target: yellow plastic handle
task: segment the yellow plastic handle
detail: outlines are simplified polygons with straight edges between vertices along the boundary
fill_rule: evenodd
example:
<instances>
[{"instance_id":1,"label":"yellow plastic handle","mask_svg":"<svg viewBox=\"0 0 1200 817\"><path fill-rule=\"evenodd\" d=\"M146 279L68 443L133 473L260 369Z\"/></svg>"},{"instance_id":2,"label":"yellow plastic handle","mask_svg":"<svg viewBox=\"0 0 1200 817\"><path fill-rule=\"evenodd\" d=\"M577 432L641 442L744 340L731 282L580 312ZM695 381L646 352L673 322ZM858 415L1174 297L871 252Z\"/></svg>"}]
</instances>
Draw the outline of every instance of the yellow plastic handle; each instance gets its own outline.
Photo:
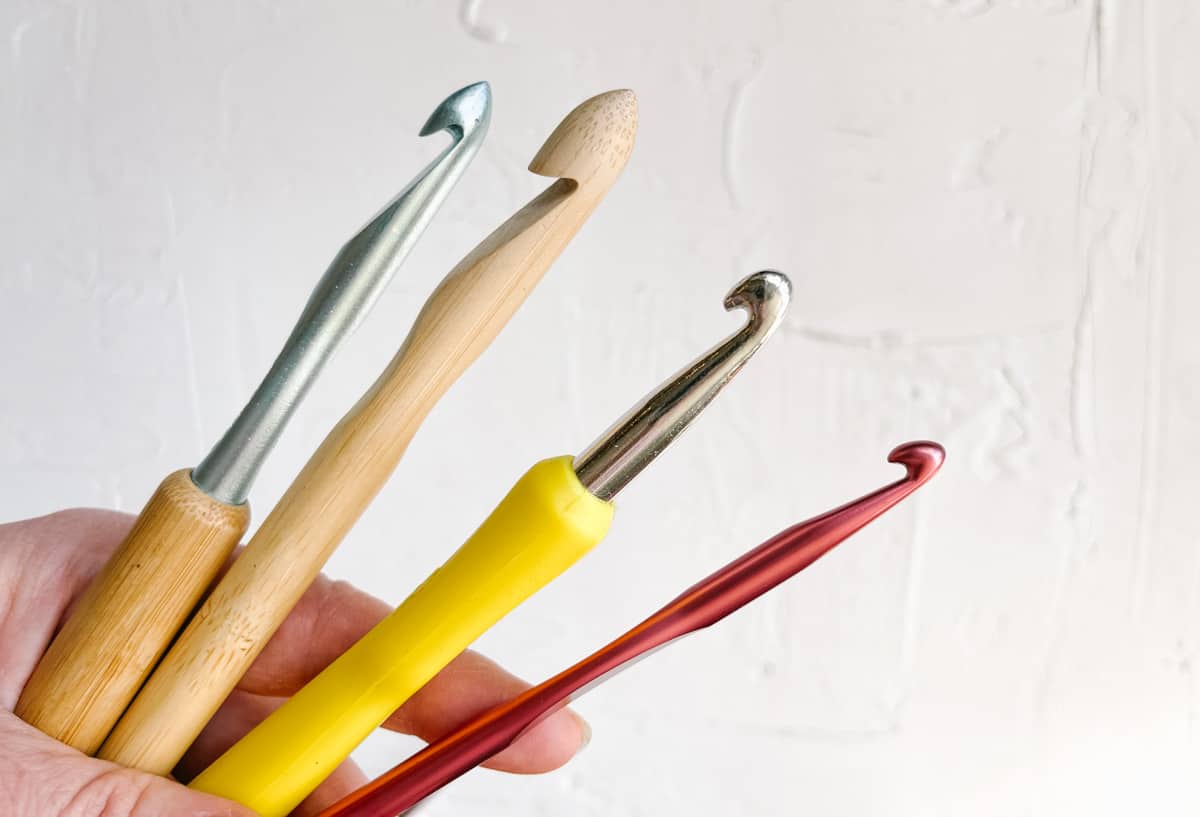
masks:
<instances>
[{"instance_id":1,"label":"yellow plastic handle","mask_svg":"<svg viewBox=\"0 0 1200 817\"><path fill-rule=\"evenodd\" d=\"M612 520L613 505L590 494L575 477L570 456L540 461L525 474L467 542L392 613L288 701L193 780L190 787L239 802L266 817L284 817L397 708L493 624L573 564L605 536Z\"/></svg>"}]
</instances>

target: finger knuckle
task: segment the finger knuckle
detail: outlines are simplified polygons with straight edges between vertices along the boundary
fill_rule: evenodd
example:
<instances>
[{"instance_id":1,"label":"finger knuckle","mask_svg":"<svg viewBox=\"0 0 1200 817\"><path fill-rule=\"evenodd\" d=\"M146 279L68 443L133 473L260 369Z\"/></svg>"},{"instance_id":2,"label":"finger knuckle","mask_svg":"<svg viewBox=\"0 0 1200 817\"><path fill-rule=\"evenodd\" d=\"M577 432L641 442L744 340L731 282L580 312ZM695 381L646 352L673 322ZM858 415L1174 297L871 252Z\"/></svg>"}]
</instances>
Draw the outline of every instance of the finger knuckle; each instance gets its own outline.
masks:
<instances>
[{"instance_id":1,"label":"finger knuckle","mask_svg":"<svg viewBox=\"0 0 1200 817\"><path fill-rule=\"evenodd\" d=\"M151 778L125 769L113 768L102 771L85 781L76 790L61 813L63 817L151 817L145 806Z\"/></svg>"}]
</instances>

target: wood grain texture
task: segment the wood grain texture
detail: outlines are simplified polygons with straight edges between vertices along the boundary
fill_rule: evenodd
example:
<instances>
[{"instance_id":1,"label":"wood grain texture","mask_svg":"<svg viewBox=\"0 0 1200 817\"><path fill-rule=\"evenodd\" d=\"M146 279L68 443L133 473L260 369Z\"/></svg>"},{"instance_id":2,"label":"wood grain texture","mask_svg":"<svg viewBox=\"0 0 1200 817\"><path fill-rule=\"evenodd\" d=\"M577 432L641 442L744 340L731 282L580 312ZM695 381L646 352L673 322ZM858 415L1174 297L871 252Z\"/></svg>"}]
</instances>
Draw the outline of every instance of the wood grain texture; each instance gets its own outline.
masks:
<instances>
[{"instance_id":1,"label":"wood grain texture","mask_svg":"<svg viewBox=\"0 0 1200 817\"><path fill-rule=\"evenodd\" d=\"M162 775L169 772L256 657L336 547L394 470L417 428L439 398L492 341L613 184L632 151L637 122L636 98L630 90L602 94L581 104L560 123L530 164L531 172L560 178L483 240L440 283L421 310L405 342L380 377L324 440L244 551L189 624L104 745L100 757Z\"/></svg>"},{"instance_id":2,"label":"wood grain texture","mask_svg":"<svg viewBox=\"0 0 1200 817\"><path fill-rule=\"evenodd\" d=\"M231 506L216 501L194 485L187 469L170 473L153 494L124 541L86 591L33 672L18 701L16 714L43 732L89 755L96 751L229 556L248 526L249 505Z\"/></svg>"}]
</instances>

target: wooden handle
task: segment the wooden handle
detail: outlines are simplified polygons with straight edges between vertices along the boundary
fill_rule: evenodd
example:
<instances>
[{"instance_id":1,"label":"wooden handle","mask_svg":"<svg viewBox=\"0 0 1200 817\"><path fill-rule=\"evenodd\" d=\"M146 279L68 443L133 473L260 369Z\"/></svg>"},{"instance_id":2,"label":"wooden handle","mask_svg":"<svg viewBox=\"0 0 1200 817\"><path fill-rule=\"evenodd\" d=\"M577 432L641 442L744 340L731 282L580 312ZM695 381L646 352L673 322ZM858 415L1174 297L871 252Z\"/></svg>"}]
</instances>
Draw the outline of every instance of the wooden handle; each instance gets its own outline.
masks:
<instances>
[{"instance_id":1,"label":"wooden handle","mask_svg":"<svg viewBox=\"0 0 1200 817\"><path fill-rule=\"evenodd\" d=\"M159 774L168 773L215 712L395 468L417 428L438 399L491 342L612 185L631 153L636 123L636 104L631 91L614 91L586 101L560 124L530 166L534 172L563 176L491 234L450 272L424 305L405 342L382 375L325 439L237 560L194 617L100 750L100 757Z\"/></svg>"},{"instance_id":2,"label":"wooden handle","mask_svg":"<svg viewBox=\"0 0 1200 817\"><path fill-rule=\"evenodd\" d=\"M153 494L124 541L80 599L26 684L15 710L18 716L47 734L89 755L96 751L229 556L248 526L249 507L222 504L196 488L186 469L170 474Z\"/></svg>"}]
</instances>

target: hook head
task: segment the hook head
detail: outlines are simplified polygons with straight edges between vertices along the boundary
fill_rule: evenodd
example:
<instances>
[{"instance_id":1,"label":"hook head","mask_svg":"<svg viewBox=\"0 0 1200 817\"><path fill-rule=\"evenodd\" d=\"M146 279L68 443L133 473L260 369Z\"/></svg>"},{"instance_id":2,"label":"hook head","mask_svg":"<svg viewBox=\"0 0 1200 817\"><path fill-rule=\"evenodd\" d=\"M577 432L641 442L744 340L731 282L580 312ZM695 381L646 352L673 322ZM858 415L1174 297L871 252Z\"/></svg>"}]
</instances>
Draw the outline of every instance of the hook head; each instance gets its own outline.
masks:
<instances>
[{"instance_id":1,"label":"hook head","mask_svg":"<svg viewBox=\"0 0 1200 817\"><path fill-rule=\"evenodd\" d=\"M906 469L906 479L919 485L924 483L939 470L945 459L945 450L940 444L930 441L915 441L899 445L888 455L888 462L902 464Z\"/></svg>"},{"instance_id":2,"label":"hook head","mask_svg":"<svg viewBox=\"0 0 1200 817\"><path fill-rule=\"evenodd\" d=\"M492 100L490 86L485 80L465 87L455 92L442 101L429 117L420 132L419 136L426 136L442 131L448 131L458 139L465 139L477 129L486 129L490 119Z\"/></svg>"},{"instance_id":3,"label":"hook head","mask_svg":"<svg viewBox=\"0 0 1200 817\"><path fill-rule=\"evenodd\" d=\"M537 175L571 179L581 184L593 177L602 175L615 177L625 165L632 151L638 122L638 109L636 96L632 90L614 90L590 98L572 110L556 128L529 164L529 170Z\"/></svg>"},{"instance_id":4,"label":"hook head","mask_svg":"<svg viewBox=\"0 0 1200 817\"><path fill-rule=\"evenodd\" d=\"M748 313L750 321L749 325L761 332L771 333L782 320L790 302L792 288L789 278L779 271L765 270L751 274L737 283L725 297L724 304L726 310L743 309Z\"/></svg>"}]
</instances>

